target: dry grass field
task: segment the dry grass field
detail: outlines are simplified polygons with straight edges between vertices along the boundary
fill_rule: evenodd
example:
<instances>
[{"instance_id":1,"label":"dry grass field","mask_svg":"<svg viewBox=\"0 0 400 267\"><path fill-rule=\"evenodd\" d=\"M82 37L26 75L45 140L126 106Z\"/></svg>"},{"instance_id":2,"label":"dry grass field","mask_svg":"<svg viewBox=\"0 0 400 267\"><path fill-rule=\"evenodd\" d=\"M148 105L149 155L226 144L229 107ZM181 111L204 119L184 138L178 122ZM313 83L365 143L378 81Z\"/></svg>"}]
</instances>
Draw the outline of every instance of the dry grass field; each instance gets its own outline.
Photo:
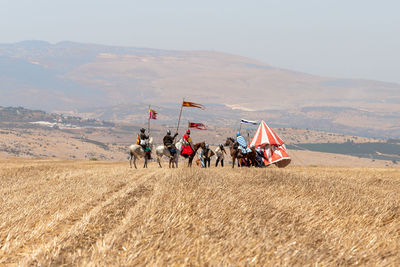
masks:
<instances>
[{"instance_id":1,"label":"dry grass field","mask_svg":"<svg viewBox=\"0 0 400 267\"><path fill-rule=\"evenodd\" d=\"M128 162L114 163L89 161L22 159L0 159L0 265L35 265L48 266L71 265L231 265L235 266L252 265L357 265L400 266L400 168L362 168L293 166L281 170L273 167L263 169L217 169L181 168L177 170L161 169L152 164L149 169L128 169Z\"/></svg>"}]
</instances>

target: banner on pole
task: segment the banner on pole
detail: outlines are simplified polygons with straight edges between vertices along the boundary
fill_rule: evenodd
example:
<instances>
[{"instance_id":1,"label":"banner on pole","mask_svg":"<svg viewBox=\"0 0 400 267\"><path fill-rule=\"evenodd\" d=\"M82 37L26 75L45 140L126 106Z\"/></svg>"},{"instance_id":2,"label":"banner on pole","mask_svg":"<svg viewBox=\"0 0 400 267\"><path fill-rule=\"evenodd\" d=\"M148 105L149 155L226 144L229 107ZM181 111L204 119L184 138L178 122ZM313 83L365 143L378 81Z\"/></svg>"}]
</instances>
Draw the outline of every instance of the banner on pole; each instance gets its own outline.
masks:
<instances>
[{"instance_id":1,"label":"banner on pole","mask_svg":"<svg viewBox=\"0 0 400 267\"><path fill-rule=\"evenodd\" d=\"M204 110L206 108L202 105L197 103L187 101L183 101L182 103L182 107L192 107L199 108Z\"/></svg>"},{"instance_id":2,"label":"banner on pole","mask_svg":"<svg viewBox=\"0 0 400 267\"><path fill-rule=\"evenodd\" d=\"M242 118L240 123L250 124L254 125L258 125L258 122L256 121L252 121L243 119Z\"/></svg>"},{"instance_id":3,"label":"banner on pole","mask_svg":"<svg viewBox=\"0 0 400 267\"><path fill-rule=\"evenodd\" d=\"M202 123L198 123L188 122L188 128L192 128L202 130L206 130L206 128L204 124Z\"/></svg>"},{"instance_id":4,"label":"banner on pole","mask_svg":"<svg viewBox=\"0 0 400 267\"><path fill-rule=\"evenodd\" d=\"M149 119L153 119L156 120L157 118L157 114L158 114L155 110L151 109L149 109Z\"/></svg>"}]
</instances>

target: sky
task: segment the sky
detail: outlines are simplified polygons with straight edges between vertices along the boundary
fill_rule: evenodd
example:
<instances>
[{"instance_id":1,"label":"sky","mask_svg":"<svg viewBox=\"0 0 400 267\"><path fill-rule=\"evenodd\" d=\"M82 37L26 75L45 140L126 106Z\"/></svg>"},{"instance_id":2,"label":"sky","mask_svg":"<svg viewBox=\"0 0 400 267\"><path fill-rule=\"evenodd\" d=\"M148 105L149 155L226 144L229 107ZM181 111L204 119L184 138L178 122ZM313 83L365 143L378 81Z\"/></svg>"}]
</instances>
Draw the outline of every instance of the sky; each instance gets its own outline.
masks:
<instances>
[{"instance_id":1,"label":"sky","mask_svg":"<svg viewBox=\"0 0 400 267\"><path fill-rule=\"evenodd\" d=\"M400 83L400 0L266 0L262 1L210 0L194 1L188 0L148 1L121 0L0 0L0 43L11 43L27 40L44 40L52 43L67 41L177 50L207 50L224 52L249 57L273 66L317 75L346 78L359 78Z\"/></svg>"}]
</instances>

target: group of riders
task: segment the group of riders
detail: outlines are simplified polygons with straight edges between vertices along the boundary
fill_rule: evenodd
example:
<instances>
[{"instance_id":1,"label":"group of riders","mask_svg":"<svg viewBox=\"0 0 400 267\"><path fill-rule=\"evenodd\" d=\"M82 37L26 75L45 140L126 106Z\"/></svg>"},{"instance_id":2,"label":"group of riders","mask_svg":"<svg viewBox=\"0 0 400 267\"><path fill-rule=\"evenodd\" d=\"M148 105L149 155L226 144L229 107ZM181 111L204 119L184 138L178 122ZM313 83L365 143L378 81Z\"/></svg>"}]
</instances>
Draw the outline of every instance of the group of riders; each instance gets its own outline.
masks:
<instances>
[{"instance_id":1,"label":"group of riders","mask_svg":"<svg viewBox=\"0 0 400 267\"><path fill-rule=\"evenodd\" d=\"M221 167L224 167L224 154L227 154L223 144L219 144L214 151L210 149L208 144L204 144L206 145L200 150L199 159L202 168L210 168L211 158L212 156L216 155L217 159L215 165L217 168L220 162ZM236 134L236 140L234 147L238 148L238 152L245 158L244 156L249 153L254 152L256 156L255 155L255 160L252 164L257 167L265 167L264 161L265 157L263 151L254 147L248 147L245 138L238 131ZM181 150L179 154L185 158L187 158L196 152L190 135L191 133L190 129L187 129L182 141L183 142ZM175 157L175 156L178 151L175 145L175 139L178 135L178 132L172 135L170 130L167 130L166 134L163 138L163 143L170 153L171 157ZM141 145L148 158L151 159L151 147L149 143L150 136L146 134L146 129L141 128L137 140L137 144ZM244 161L242 162L245 166L251 164L248 162Z\"/></svg>"}]
</instances>

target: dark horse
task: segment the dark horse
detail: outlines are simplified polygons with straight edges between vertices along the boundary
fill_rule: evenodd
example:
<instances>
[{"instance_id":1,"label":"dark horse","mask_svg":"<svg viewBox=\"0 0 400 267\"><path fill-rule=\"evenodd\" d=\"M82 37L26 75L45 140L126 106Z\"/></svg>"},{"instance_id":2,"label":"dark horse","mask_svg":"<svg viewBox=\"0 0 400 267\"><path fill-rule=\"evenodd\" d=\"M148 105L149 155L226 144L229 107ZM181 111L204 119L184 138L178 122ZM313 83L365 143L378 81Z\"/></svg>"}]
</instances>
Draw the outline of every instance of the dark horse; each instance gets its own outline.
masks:
<instances>
[{"instance_id":1,"label":"dark horse","mask_svg":"<svg viewBox=\"0 0 400 267\"><path fill-rule=\"evenodd\" d=\"M192 166L192 162L196 154L198 149L200 148L204 149L205 147L205 142L203 141L204 142L197 143L194 145L193 146L193 152L192 154L188 156L185 156L181 155L185 158L186 158L190 159L188 161L188 167L191 167Z\"/></svg>"},{"instance_id":2,"label":"dark horse","mask_svg":"<svg viewBox=\"0 0 400 267\"><path fill-rule=\"evenodd\" d=\"M236 159L238 160L238 164L239 168L242 164L240 163L246 162L248 167L250 167L250 165L254 166L256 162L256 155L255 151L247 152L249 153L243 154L240 150L239 145L235 139L230 137L228 137L225 142L225 146L229 146L232 159L232 168L234 168Z\"/></svg>"}]
</instances>

